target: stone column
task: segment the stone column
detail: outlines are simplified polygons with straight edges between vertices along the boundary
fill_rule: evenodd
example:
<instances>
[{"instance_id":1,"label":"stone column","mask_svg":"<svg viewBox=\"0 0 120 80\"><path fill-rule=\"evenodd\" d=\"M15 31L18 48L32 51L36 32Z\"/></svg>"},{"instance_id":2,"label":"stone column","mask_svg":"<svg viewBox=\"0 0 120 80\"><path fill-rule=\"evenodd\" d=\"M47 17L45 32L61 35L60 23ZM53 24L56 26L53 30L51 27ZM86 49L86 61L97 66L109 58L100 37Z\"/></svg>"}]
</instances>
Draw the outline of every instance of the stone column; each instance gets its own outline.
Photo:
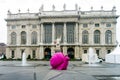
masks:
<instances>
[{"instance_id":1,"label":"stone column","mask_svg":"<svg viewBox=\"0 0 120 80\"><path fill-rule=\"evenodd\" d=\"M41 36L40 34L41 39L40 37L41 41L40 39L41 44L43 44L44 34L44 33L43 29L44 31L43 27L43 23L41 23Z\"/></svg>"},{"instance_id":2,"label":"stone column","mask_svg":"<svg viewBox=\"0 0 120 80\"><path fill-rule=\"evenodd\" d=\"M52 24L52 44L54 44L55 36L55 26L53 22Z\"/></svg>"},{"instance_id":3,"label":"stone column","mask_svg":"<svg viewBox=\"0 0 120 80\"><path fill-rule=\"evenodd\" d=\"M26 39L27 43L26 41L27 45L30 45L31 41L31 34L29 29L30 25L27 25L26 36L27 34Z\"/></svg>"},{"instance_id":4,"label":"stone column","mask_svg":"<svg viewBox=\"0 0 120 80\"><path fill-rule=\"evenodd\" d=\"M21 33L19 32L17 32L17 42L16 43L18 47L21 43Z\"/></svg>"},{"instance_id":5,"label":"stone column","mask_svg":"<svg viewBox=\"0 0 120 80\"><path fill-rule=\"evenodd\" d=\"M37 37L37 44L40 44L40 33L41 35L40 30L40 25L38 23L38 27L36 28L38 28L37 35L38 39Z\"/></svg>"},{"instance_id":6,"label":"stone column","mask_svg":"<svg viewBox=\"0 0 120 80\"><path fill-rule=\"evenodd\" d=\"M80 23L79 24L79 31L78 29L79 33L79 43L81 46L82 42L82 27Z\"/></svg>"},{"instance_id":7,"label":"stone column","mask_svg":"<svg viewBox=\"0 0 120 80\"><path fill-rule=\"evenodd\" d=\"M16 34L17 34L17 37L16 44L19 45L21 44L21 34L19 29ZM19 28L20 28L20 25L16 26Z\"/></svg>"},{"instance_id":8,"label":"stone column","mask_svg":"<svg viewBox=\"0 0 120 80\"><path fill-rule=\"evenodd\" d=\"M78 23L76 21L75 32L75 43L78 44Z\"/></svg>"},{"instance_id":9,"label":"stone column","mask_svg":"<svg viewBox=\"0 0 120 80\"><path fill-rule=\"evenodd\" d=\"M67 32L66 27L66 23L64 23L64 44L66 44L67 40Z\"/></svg>"},{"instance_id":10,"label":"stone column","mask_svg":"<svg viewBox=\"0 0 120 80\"><path fill-rule=\"evenodd\" d=\"M89 35L89 43L90 45L94 45L94 26L92 22L90 25L90 28L89 32L90 30Z\"/></svg>"}]
</instances>

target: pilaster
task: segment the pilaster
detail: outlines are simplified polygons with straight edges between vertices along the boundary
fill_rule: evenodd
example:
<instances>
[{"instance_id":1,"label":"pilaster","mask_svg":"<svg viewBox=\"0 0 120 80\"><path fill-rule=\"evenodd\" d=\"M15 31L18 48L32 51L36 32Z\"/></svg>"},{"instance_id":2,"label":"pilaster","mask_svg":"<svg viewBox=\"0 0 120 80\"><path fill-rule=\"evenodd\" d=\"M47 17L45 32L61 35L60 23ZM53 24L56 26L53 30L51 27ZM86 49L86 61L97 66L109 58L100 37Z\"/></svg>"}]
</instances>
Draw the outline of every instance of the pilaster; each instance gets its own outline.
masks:
<instances>
[{"instance_id":1,"label":"pilaster","mask_svg":"<svg viewBox=\"0 0 120 80\"><path fill-rule=\"evenodd\" d=\"M27 41L27 45L30 45L31 41L31 37L30 30L29 29L30 25L27 25L26 36L27 34L26 39Z\"/></svg>"},{"instance_id":2,"label":"pilaster","mask_svg":"<svg viewBox=\"0 0 120 80\"><path fill-rule=\"evenodd\" d=\"M41 33L40 29L41 31L41 27L38 23L38 27L36 28L38 28L37 35L38 39L37 37L37 44L40 44L40 39Z\"/></svg>"},{"instance_id":3,"label":"pilaster","mask_svg":"<svg viewBox=\"0 0 120 80\"><path fill-rule=\"evenodd\" d=\"M40 53L39 51L40 59L42 59L44 58L44 52L43 47L40 47Z\"/></svg>"},{"instance_id":4,"label":"pilaster","mask_svg":"<svg viewBox=\"0 0 120 80\"><path fill-rule=\"evenodd\" d=\"M43 44L44 33L43 29L44 31L43 27L43 23L41 23L41 34L40 38L41 36L40 40L41 38L40 43Z\"/></svg>"},{"instance_id":5,"label":"pilaster","mask_svg":"<svg viewBox=\"0 0 120 80\"><path fill-rule=\"evenodd\" d=\"M67 34L66 36L67 32L66 27L66 23L64 23L64 44L66 44L67 40Z\"/></svg>"},{"instance_id":6,"label":"pilaster","mask_svg":"<svg viewBox=\"0 0 120 80\"><path fill-rule=\"evenodd\" d=\"M56 24L52 23L52 44L54 44L55 36L55 25Z\"/></svg>"},{"instance_id":7,"label":"pilaster","mask_svg":"<svg viewBox=\"0 0 120 80\"><path fill-rule=\"evenodd\" d=\"M18 30L16 34L17 34L17 38L16 42L17 46L21 44L21 34L19 30ZM20 26L21 25L17 26L19 29Z\"/></svg>"},{"instance_id":8,"label":"pilaster","mask_svg":"<svg viewBox=\"0 0 120 80\"><path fill-rule=\"evenodd\" d=\"M75 43L78 44L78 37L79 39L78 34L78 23L76 23L75 26Z\"/></svg>"},{"instance_id":9,"label":"pilaster","mask_svg":"<svg viewBox=\"0 0 120 80\"><path fill-rule=\"evenodd\" d=\"M75 48L75 59L80 59L80 55L79 48L77 45Z\"/></svg>"}]
</instances>

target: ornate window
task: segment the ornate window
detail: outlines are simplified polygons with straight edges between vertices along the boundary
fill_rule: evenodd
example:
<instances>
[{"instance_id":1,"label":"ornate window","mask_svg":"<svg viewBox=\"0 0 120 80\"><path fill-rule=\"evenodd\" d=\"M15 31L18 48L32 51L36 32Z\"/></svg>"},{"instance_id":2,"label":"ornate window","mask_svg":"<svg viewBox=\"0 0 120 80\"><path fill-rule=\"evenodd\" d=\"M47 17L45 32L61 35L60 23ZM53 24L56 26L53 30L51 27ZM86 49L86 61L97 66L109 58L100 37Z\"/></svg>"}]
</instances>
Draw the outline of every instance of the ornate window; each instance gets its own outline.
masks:
<instances>
[{"instance_id":1,"label":"ornate window","mask_svg":"<svg viewBox=\"0 0 120 80\"><path fill-rule=\"evenodd\" d=\"M23 31L21 33L21 44L26 44L26 40L27 38L26 33L27 32Z\"/></svg>"},{"instance_id":2,"label":"ornate window","mask_svg":"<svg viewBox=\"0 0 120 80\"><path fill-rule=\"evenodd\" d=\"M66 25L67 29L67 43L74 43L75 39L75 35L74 37L75 33L75 24L73 23L67 23L67 27Z\"/></svg>"},{"instance_id":3,"label":"ornate window","mask_svg":"<svg viewBox=\"0 0 120 80\"><path fill-rule=\"evenodd\" d=\"M88 44L88 39L89 35L88 37L88 31L84 30L82 33L82 43L84 44Z\"/></svg>"},{"instance_id":4,"label":"ornate window","mask_svg":"<svg viewBox=\"0 0 120 80\"><path fill-rule=\"evenodd\" d=\"M109 30L107 30L105 34L105 43L107 44L111 44L112 42L112 32Z\"/></svg>"},{"instance_id":5,"label":"ornate window","mask_svg":"<svg viewBox=\"0 0 120 80\"><path fill-rule=\"evenodd\" d=\"M98 30L94 31L94 42L95 44L99 44L100 42L100 32L101 31Z\"/></svg>"},{"instance_id":6,"label":"ornate window","mask_svg":"<svg viewBox=\"0 0 120 80\"><path fill-rule=\"evenodd\" d=\"M16 43L16 34L17 33L13 32L11 34L11 44L15 45Z\"/></svg>"},{"instance_id":7,"label":"ornate window","mask_svg":"<svg viewBox=\"0 0 120 80\"><path fill-rule=\"evenodd\" d=\"M31 35L31 43L33 44L37 44L37 32L33 31Z\"/></svg>"},{"instance_id":8,"label":"ornate window","mask_svg":"<svg viewBox=\"0 0 120 80\"><path fill-rule=\"evenodd\" d=\"M63 25L64 27L63 23L56 23L55 26L55 39L59 37L61 37L61 44L63 41Z\"/></svg>"},{"instance_id":9,"label":"ornate window","mask_svg":"<svg viewBox=\"0 0 120 80\"><path fill-rule=\"evenodd\" d=\"M52 24L44 24L44 43L52 43Z\"/></svg>"},{"instance_id":10,"label":"ornate window","mask_svg":"<svg viewBox=\"0 0 120 80\"><path fill-rule=\"evenodd\" d=\"M31 43L33 44L37 44L37 32L33 31L31 35Z\"/></svg>"}]
</instances>

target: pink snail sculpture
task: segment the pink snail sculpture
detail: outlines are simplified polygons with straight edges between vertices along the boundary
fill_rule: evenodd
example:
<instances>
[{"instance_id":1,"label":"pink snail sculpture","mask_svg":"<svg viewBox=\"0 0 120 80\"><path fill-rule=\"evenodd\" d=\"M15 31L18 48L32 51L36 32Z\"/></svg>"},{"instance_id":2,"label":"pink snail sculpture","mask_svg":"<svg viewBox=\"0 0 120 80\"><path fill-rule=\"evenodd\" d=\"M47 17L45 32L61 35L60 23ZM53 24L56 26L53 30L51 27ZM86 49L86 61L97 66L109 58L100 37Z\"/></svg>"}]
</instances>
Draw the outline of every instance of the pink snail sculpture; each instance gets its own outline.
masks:
<instances>
[{"instance_id":1,"label":"pink snail sculpture","mask_svg":"<svg viewBox=\"0 0 120 80\"><path fill-rule=\"evenodd\" d=\"M66 54L66 56L61 52L56 52L56 54L55 52L53 56L52 56L50 60L50 64L52 68L52 69L61 70L66 70L68 65L69 58Z\"/></svg>"}]
</instances>

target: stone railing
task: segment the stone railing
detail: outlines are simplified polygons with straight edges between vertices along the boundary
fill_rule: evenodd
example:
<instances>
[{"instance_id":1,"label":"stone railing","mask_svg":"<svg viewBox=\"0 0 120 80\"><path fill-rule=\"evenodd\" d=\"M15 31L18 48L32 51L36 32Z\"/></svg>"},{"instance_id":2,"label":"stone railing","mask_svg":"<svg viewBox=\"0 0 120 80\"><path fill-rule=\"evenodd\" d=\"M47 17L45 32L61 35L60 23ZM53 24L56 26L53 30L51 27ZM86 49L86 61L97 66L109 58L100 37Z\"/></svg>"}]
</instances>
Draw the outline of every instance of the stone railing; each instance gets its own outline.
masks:
<instances>
[{"instance_id":1,"label":"stone railing","mask_svg":"<svg viewBox=\"0 0 120 80\"><path fill-rule=\"evenodd\" d=\"M96 11L94 10L88 11L84 11L70 10L64 10L66 11L62 10L64 11L44 11L37 13L22 13L12 14L10 13L7 15L7 19L22 19L29 18L33 19L31 18L45 17L52 16L50 17L54 16L58 17L56 16L60 17L58 16L64 16L62 17L67 16L76 16L80 15L81 17L84 16L82 17L87 17L91 16L89 17L94 16L96 17L97 16L101 17L99 16L116 16L116 11L111 11L113 10L109 11L100 10Z\"/></svg>"}]
</instances>

